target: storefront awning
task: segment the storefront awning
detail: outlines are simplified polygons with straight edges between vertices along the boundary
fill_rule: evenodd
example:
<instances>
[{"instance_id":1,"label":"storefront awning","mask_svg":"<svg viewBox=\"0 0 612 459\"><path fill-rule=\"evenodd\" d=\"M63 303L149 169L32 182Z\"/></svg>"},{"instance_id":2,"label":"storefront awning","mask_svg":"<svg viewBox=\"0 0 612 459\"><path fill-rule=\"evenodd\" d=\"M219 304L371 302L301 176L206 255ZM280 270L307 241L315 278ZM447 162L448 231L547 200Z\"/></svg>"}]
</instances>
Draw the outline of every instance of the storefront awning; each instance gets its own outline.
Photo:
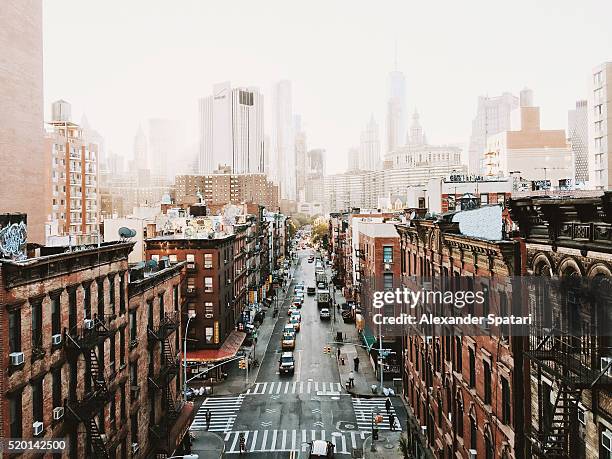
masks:
<instances>
[{"instance_id":1,"label":"storefront awning","mask_svg":"<svg viewBox=\"0 0 612 459\"><path fill-rule=\"evenodd\" d=\"M372 347L377 340L375 336L371 333L369 329L366 327L363 331L361 335L364 342L368 349L370 351Z\"/></svg>"},{"instance_id":2,"label":"storefront awning","mask_svg":"<svg viewBox=\"0 0 612 459\"><path fill-rule=\"evenodd\" d=\"M234 357L245 339L247 333L236 330L233 330L219 349L207 349L191 351L187 351L187 361L204 363L209 362L219 362Z\"/></svg>"}]
</instances>

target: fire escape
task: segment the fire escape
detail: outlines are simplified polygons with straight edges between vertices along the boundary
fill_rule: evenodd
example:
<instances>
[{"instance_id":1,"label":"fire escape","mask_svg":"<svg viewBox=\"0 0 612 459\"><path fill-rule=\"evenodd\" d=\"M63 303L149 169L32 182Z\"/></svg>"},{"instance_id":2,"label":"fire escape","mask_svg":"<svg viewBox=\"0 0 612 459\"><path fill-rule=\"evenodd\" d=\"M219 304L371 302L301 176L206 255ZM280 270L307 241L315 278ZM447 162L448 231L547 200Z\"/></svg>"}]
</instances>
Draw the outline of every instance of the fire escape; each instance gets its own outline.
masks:
<instances>
[{"instance_id":1,"label":"fire escape","mask_svg":"<svg viewBox=\"0 0 612 459\"><path fill-rule=\"evenodd\" d=\"M96 347L103 342L111 334L108 324L110 320L94 318L95 319L85 319L83 326L65 330L64 342L67 358L76 366L80 355L83 355L85 362L85 391L81 399L77 395L75 389L71 390L69 397L65 402L66 420L77 425L81 423L85 426L88 439L88 449L95 459L109 459L106 435L101 432L96 416L103 414L100 422L104 422L103 415L105 405L110 402L111 397L101 361L104 357L97 354Z\"/></svg>"},{"instance_id":2,"label":"fire escape","mask_svg":"<svg viewBox=\"0 0 612 459\"><path fill-rule=\"evenodd\" d=\"M170 313L166 313L163 320L157 328L148 327L148 339L149 349L153 349L156 344L160 342L161 358L161 366L158 374L148 376L149 389L154 392L160 392L162 397L163 414L157 424L151 425L149 429L158 453L163 454L171 454L173 449L169 444L170 431L177 420L181 409L180 403L174 397L171 390L171 381L178 376L179 365L170 341L171 336L177 331L179 324L178 311Z\"/></svg>"},{"instance_id":3,"label":"fire escape","mask_svg":"<svg viewBox=\"0 0 612 459\"><path fill-rule=\"evenodd\" d=\"M564 305L559 308L560 312L546 323L540 322L538 332L530 334L528 356L536 368L538 380L542 382L542 375L546 374L553 382L556 395L551 396L543 391L539 391L538 402L540 429L531 435L531 442L536 456L550 458L568 458L577 456L578 426L578 407L583 391L591 391L593 398L596 391L612 389L612 350L608 345L606 336L601 324L602 317L583 295L570 291ZM577 328L583 326L585 322L589 324L590 333L580 332Z\"/></svg>"}]
</instances>

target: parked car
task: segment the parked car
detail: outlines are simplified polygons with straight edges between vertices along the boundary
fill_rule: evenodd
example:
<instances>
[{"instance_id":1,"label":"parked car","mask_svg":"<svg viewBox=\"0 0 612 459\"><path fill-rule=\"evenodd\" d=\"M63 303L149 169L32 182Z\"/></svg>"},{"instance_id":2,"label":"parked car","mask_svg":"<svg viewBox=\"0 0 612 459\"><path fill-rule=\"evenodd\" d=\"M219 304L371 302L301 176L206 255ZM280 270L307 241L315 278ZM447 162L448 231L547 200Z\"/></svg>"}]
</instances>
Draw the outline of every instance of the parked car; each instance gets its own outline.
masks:
<instances>
[{"instance_id":1,"label":"parked car","mask_svg":"<svg viewBox=\"0 0 612 459\"><path fill-rule=\"evenodd\" d=\"M327 308L322 308L320 311L320 319L323 320L329 320L331 316L330 314L330 310Z\"/></svg>"},{"instance_id":2,"label":"parked car","mask_svg":"<svg viewBox=\"0 0 612 459\"><path fill-rule=\"evenodd\" d=\"M328 441L322 440L313 440L310 444L309 458L334 458L334 444Z\"/></svg>"},{"instance_id":3,"label":"parked car","mask_svg":"<svg viewBox=\"0 0 612 459\"><path fill-rule=\"evenodd\" d=\"M314 286L311 286L307 287L307 294L310 295L314 295L316 291L316 288Z\"/></svg>"},{"instance_id":4,"label":"parked car","mask_svg":"<svg viewBox=\"0 0 612 459\"><path fill-rule=\"evenodd\" d=\"M301 317L301 313L297 311L294 311L291 315L291 317L297 317L300 322L301 322L302 318Z\"/></svg>"},{"instance_id":5,"label":"parked car","mask_svg":"<svg viewBox=\"0 0 612 459\"><path fill-rule=\"evenodd\" d=\"M284 328L283 330L283 334L287 334L287 333L295 335L295 330L292 324L287 323Z\"/></svg>"},{"instance_id":6,"label":"parked car","mask_svg":"<svg viewBox=\"0 0 612 459\"><path fill-rule=\"evenodd\" d=\"M298 307L296 306L291 306L293 307L289 308L287 316L288 314L289 318L291 316L293 312L297 311Z\"/></svg>"},{"instance_id":7,"label":"parked car","mask_svg":"<svg viewBox=\"0 0 612 459\"><path fill-rule=\"evenodd\" d=\"M280 374L289 374L293 375L295 370L295 362L293 352L283 352L279 360L279 370Z\"/></svg>"}]
</instances>

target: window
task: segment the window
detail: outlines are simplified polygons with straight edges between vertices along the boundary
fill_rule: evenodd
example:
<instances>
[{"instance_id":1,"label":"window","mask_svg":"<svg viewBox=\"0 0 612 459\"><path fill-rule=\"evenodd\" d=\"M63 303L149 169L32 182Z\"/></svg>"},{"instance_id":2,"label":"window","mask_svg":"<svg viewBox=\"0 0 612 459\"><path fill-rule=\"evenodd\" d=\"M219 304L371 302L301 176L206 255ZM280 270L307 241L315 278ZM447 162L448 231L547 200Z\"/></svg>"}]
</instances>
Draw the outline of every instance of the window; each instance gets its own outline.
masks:
<instances>
[{"instance_id":1,"label":"window","mask_svg":"<svg viewBox=\"0 0 612 459\"><path fill-rule=\"evenodd\" d=\"M469 350L469 383L470 387L474 388L476 383L476 374L475 351L474 349L470 347Z\"/></svg>"},{"instance_id":2,"label":"window","mask_svg":"<svg viewBox=\"0 0 612 459\"><path fill-rule=\"evenodd\" d=\"M462 345L461 338L459 337L455 337L456 365L456 371L459 373L463 372L462 371Z\"/></svg>"},{"instance_id":3,"label":"window","mask_svg":"<svg viewBox=\"0 0 612 459\"><path fill-rule=\"evenodd\" d=\"M508 317L508 306L507 297L505 292L500 292L499 300L500 304L500 317ZM500 327L500 334L503 342L508 342L509 330L509 324L501 324Z\"/></svg>"},{"instance_id":4,"label":"window","mask_svg":"<svg viewBox=\"0 0 612 459\"><path fill-rule=\"evenodd\" d=\"M43 421L43 389L42 378L33 382L31 386L32 390L32 406L33 420L34 422Z\"/></svg>"},{"instance_id":5,"label":"window","mask_svg":"<svg viewBox=\"0 0 612 459\"><path fill-rule=\"evenodd\" d=\"M104 310L104 280L100 278L97 282L98 292L97 296L98 304L98 316L102 319L104 316L105 311Z\"/></svg>"},{"instance_id":6,"label":"window","mask_svg":"<svg viewBox=\"0 0 612 459\"><path fill-rule=\"evenodd\" d=\"M510 385L508 381L505 377L501 377L502 391L502 422L505 424L510 424L511 420L511 402Z\"/></svg>"},{"instance_id":7,"label":"window","mask_svg":"<svg viewBox=\"0 0 612 459\"><path fill-rule=\"evenodd\" d=\"M56 335L61 333L61 310L59 296L54 296L56 297L51 298L51 324L52 332L51 330L52 335Z\"/></svg>"},{"instance_id":8,"label":"window","mask_svg":"<svg viewBox=\"0 0 612 459\"><path fill-rule=\"evenodd\" d=\"M476 450L477 448L477 427L476 420L472 417L470 415L470 448Z\"/></svg>"},{"instance_id":9,"label":"window","mask_svg":"<svg viewBox=\"0 0 612 459\"><path fill-rule=\"evenodd\" d=\"M383 276L383 287L385 291L389 291L393 289L393 273L384 273Z\"/></svg>"},{"instance_id":10,"label":"window","mask_svg":"<svg viewBox=\"0 0 612 459\"><path fill-rule=\"evenodd\" d=\"M137 412L132 415L130 420L131 424L131 443L138 443L138 427L139 429L138 420L138 414Z\"/></svg>"},{"instance_id":11,"label":"window","mask_svg":"<svg viewBox=\"0 0 612 459\"><path fill-rule=\"evenodd\" d=\"M211 314L209 315L213 315L214 312L213 307L213 303L211 302L206 302L204 303L205 311L204 309L205 315Z\"/></svg>"},{"instance_id":12,"label":"window","mask_svg":"<svg viewBox=\"0 0 612 459\"><path fill-rule=\"evenodd\" d=\"M485 455L486 459L494 459L495 454L494 453L494 447L489 434L485 434Z\"/></svg>"},{"instance_id":13,"label":"window","mask_svg":"<svg viewBox=\"0 0 612 459\"><path fill-rule=\"evenodd\" d=\"M490 405L492 398L492 383L491 364L487 360L483 360L484 376L484 403Z\"/></svg>"},{"instance_id":14,"label":"window","mask_svg":"<svg viewBox=\"0 0 612 459\"><path fill-rule=\"evenodd\" d=\"M383 262L386 263L392 263L393 261L393 247L391 246L384 246L383 249Z\"/></svg>"},{"instance_id":15,"label":"window","mask_svg":"<svg viewBox=\"0 0 612 459\"><path fill-rule=\"evenodd\" d=\"M12 438L22 438L22 392L20 391L11 396L9 400L9 414L10 430L10 434Z\"/></svg>"},{"instance_id":16,"label":"window","mask_svg":"<svg viewBox=\"0 0 612 459\"><path fill-rule=\"evenodd\" d=\"M601 438L600 457L610 457L612 454L612 431L602 426L601 434Z\"/></svg>"},{"instance_id":17,"label":"window","mask_svg":"<svg viewBox=\"0 0 612 459\"><path fill-rule=\"evenodd\" d=\"M169 258L170 263L177 263L177 255L175 254L171 254L170 253Z\"/></svg>"},{"instance_id":18,"label":"window","mask_svg":"<svg viewBox=\"0 0 612 459\"><path fill-rule=\"evenodd\" d=\"M109 408L109 414L111 430L116 430L116 398L115 394L112 394L110 403Z\"/></svg>"},{"instance_id":19,"label":"window","mask_svg":"<svg viewBox=\"0 0 612 459\"><path fill-rule=\"evenodd\" d=\"M136 342L137 344L137 318L136 311L130 311L130 335L131 345L135 345Z\"/></svg>"},{"instance_id":20,"label":"window","mask_svg":"<svg viewBox=\"0 0 612 459\"><path fill-rule=\"evenodd\" d=\"M125 273L121 273L120 276L119 289L120 289L119 293L120 301L120 314L124 314L126 310L125 291Z\"/></svg>"},{"instance_id":21,"label":"window","mask_svg":"<svg viewBox=\"0 0 612 459\"><path fill-rule=\"evenodd\" d=\"M120 366L123 368L125 365L125 328L121 328L120 331Z\"/></svg>"},{"instance_id":22,"label":"window","mask_svg":"<svg viewBox=\"0 0 612 459\"><path fill-rule=\"evenodd\" d=\"M125 383L120 386L120 411L121 409L120 417L121 421L125 421L127 416L126 403Z\"/></svg>"},{"instance_id":23,"label":"window","mask_svg":"<svg viewBox=\"0 0 612 459\"><path fill-rule=\"evenodd\" d=\"M178 285L175 285L173 288L173 301L174 311L178 311L179 309L179 290Z\"/></svg>"},{"instance_id":24,"label":"window","mask_svg":"<svg viewBox=\"0 0 612 459\"><path fill-rule=\"evenodd\" d=\"M206 277L204 278L205 282L205 287L204 291L207 293L209 293L213 292L213 278L211 277Z\"/></svg>"},{"instance_id":25,"label":"window","mask_svg":"<svg viewBox=\"0 0 612 459\"><path fill-rule=\"evenodd\" d=\"M463 420L464 422L463 415L464 417L463 410L463 405L460 399L457 399L456 425L457 433L458 437L463 437L464 433Z\"/></svg>"},{"instance_id":26,"label":"window","mask_svg":"<svg viewBox=\"0 0 612 459\"><path fill-rule=\"evenodd\" d=\"M109 302L111 310L111 315L115 315L115 280L114 276L109 276Z\"/></svg>"},{"instance_id":27,"label":"window","mask_svg":"<svg viewBox=\"0 0 612 459\"><path fill-rule=\"evenodd\" d=\"M131 387L137 387L139 386L138 377L138 373L137 362L132 362L134 363L130 363L130 367L129 371L130 375L130 383Z\"/></svg>"},{"instance_id":28,"label":"window","mask_svg":"<svg viewBox=\"0 0 612 459\"><path fill-rule=\"evenodd\" d=\"M485 205L489 203L489 198L488 193L481 193L480 195L480 199L481 205Z\"/></svg>"},{"instance_id":29,"label":"window","mask_svg":"<svg viewBox=\"0 0 612 459\"><path fill-rule=\"evenodd\" d=\"M9 353L17 352L21 352L21 310L17 309L9 313Z\"/></svg>"},{"instance_id":30,"label":"window","mask_svg":"<svg viewBox=\"0 0 612 459\"><path fill-rule=\"evenodd\" d=\"M208 343L212 343L213 337L213 328L211 327L206 327L205 330L205 342Z\"/></svg>"},{"instance_id":31,"label":"window","mask_svg":"<svg viewBox=\"0 0 612 459\"><path fill-rule=\"evenodd\" d=\"M213 266L212 254L209 253L205 253L204 256L204 268L209 269L211 269Z\"/></svg>"},{"instance_id":32,"label":"window","mask_svg":"<svg viewBox=\"0 0 612 459\"><path fill-rule=\"evenodd\" d=\"M42 306L40 301L31 304L31 328L32 326L31 335L31 341L33 349L42 349Z\"/></svg>"},{"instance_id":33,"label":"window","mask_svg":"<svg viewBox=\"0 0 612 459\"><path fill-rule=\"evenodd\" d=\"M74 330L77 326L77 293L76 288L73 288L68 291L69 305L69 329Z\"/></svg>"},{"instance_id":34,"label":"window","mask_svg":"<svg viewBox=\"0 0 612 459\"><path fill-rule=\"evenodd\" d=\"M62 406L62 389L61 391L62 386L61 367L56 367L58 368L53 368L52 373L52 390L53 408L57 407Z\"/></svg>"},{"instance_id":35,"label":"window","mask_svg":"<svg viewBox=\"0 0 612 459\"><path fill-rule=\"evenodd\" d=\"M116 342L115 344L116 335L112 334L109 340L109 366L111 374L112 375L115 373L116 369L115 361L116 359Z\"/></svg>"}]
</instances>

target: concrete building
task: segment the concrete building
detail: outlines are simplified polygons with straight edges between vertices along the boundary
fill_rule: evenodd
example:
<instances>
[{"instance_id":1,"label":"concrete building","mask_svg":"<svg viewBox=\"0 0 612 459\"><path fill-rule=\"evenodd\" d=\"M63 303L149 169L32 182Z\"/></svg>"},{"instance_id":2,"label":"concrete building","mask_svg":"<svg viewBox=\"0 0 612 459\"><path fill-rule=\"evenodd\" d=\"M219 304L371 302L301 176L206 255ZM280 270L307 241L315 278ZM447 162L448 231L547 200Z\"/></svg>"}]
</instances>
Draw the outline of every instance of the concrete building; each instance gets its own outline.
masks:
<instances>
[{"instance_id":1,"label":"concrete building","mask_svg":"<svg viewBox=\"0 0 612 459\"><path fill-rule=\"evenodd\" d=\"M580 100L576 102L575 109L568 111L568 122L567 133L569 142L573 153L574 171L574 184L585 184L589 179L589 169L588 165L589 155L589 141L588 104L586 100Z\"/></svg>"},{"instance_id":2,"label":"concrete building","mask_svg":"<svg viewBox=\"0 0 612 459\"><path fill-rule=\"evenodd\" d=\"M406 143L406 134L408 122L408 116L406 102L406 82L404 74L397 70L393 70L388 77L388 93L386 127L386 133L387 153Z\"/></svg>"},{"instance_id":3,"label":"concrete building","mask_svg":"<svg viewBox=\"0 0 612 459\"><path fill-rule=\"evenodd\" d=\"M45 137L47 167L50 171L50 190L45 198L49 222L57 222L58 234L47 234L47 236L75 236L74 243L88 242L99 234L99 201L98 170L98 145L89 142L79 125L70 121L70 104L62 100L53 103L53 118L48 124L49 128Z\"/></svg>"},{"instance_id":4,"label":"concrete building","mask_svg":"<svg viewBox=\"0 0 612 459\"><path fill-rule=\"evenodd\" d=\"M272 173L272 180L279 184L281 199L291 201L297 201L296 172L296 159L294 125L294 117L292 105L292 89L290 80L281 80L274 85L273 90L273 114L274 118L273 151L271 167Z\"/></svg>"},{"instance_id":5,"label":"concrete building","mask_svg":"<svg viewBox=\"0 0 612 459\"><path fill-rule=\"evenodd\" d=\"M491 97L481 95L478 99L476 115L472 122L472 131L470 139L468 156L469 166L469 173L475 175L483 175L485 172L484 165L484 161L488 137L510 129L511 112L519 107L519 99L510 93L506 92L499 96Z\"/></svg>"},{"instance_id":6,"label":"concrete building","mask_svg":"<svg viewBox=\"0 0 612 459\"><path fill-rule=\"evenodd\" d=\"M0 182L0 213L27 213L29 236L31 242L45 243L45 223L47 219L46 201L41 199L42 185L47 182L48 166L44 159L43 126L43 57L42 34L42 0L10 0L3 2L0 17L0 107L0 146L0 162L2 166L2 178Z\"/></svg>"},{"instance_id":7,"label":"concrete building","mask_svg":"<svg viewBox=\"0 0 612 459\"><path fill-rule=\"evenodd\" d=\"M199 170L200 174L211 173L218 168L228 166L236 173L264 173L264 131L263 96L257 88L232 88L229 82L213 85L213 94L199 100Z\"/></svg>"},{"instance_id":8,"label":"concrete building","mask_svg":"<svg viewBox=\"0 0 612 459\"><path fill-rule=\"evenodd\" d=\"M42 247L26 261L0 260L0 299L9 307L0 314L0 326L4 331L3 348L9 350L0 356L0 367L5 377L0 380L1 436L5 438L68 439L69 450L61 457L143 458L158 454L172 455L181 451L181 443L188 427L192 406L183 402L180 396L181 380L176 359L180 337L181 286L184 266L180 264L167 264L136 273L128 270L128 255L132 247L131 242L113 242L71 251L66 247ZM21 458L39 457L39 453L26 453Z\"/></svg>"},{"instance_id":9,"label":"concrete building","mask_svg":"<svg viewBox=\"0 0 612 459\"><path fill-rule=\"evenodd\" d=\"M306 132L302 129L301 118L299 115L295 115L294 122L295 142L294 142L296 161L296 196L298 201L304 201L305 197L307 170L307 137Z\"/></svg>"},{"instance_id":10,"label":"concrete building","mask_svg":"<svg viewBox=\"0 0 612 459\"><path fill-rule=\"evenodd\" d=\"M410 407L408 435L417 458L426 450L433 457L531 457L525 454L527 438L525 426L529 419L529 394L525 389L529 368L522 358L523 336L510 337L498 332L479 336L468 336L458 329L456 334L433 332L422 333L406 326L403 342L403 390ZM508 277L525 274L518 241L490 237L487 231L477 232L489 225L497 225L494 233L501 234L501 212L494 218L495 208L484 208L458 213L437 221L417 218L396 226L401 238L401 265L402 287L417 291L425 288L443 291L449 279L472 279L470 290L474 290L474 282L484 278L501 286ZM486 307L504 316L503 305L511 304L510 292L505 290L495 291ZM424 302L415 313L419 315L439 312L440 306ZM469 220L477 231L467 236L461 229ZM483 302L482 310L473 311L478 315L487 315ZM459 214L465 214L461 224L456 219ZM422 281L430 281L432 287L425 287Z\"/></svg>"},{"instance_id":11,"label":"concrete building","mask_svg":"<svg viewBox=\"0 0 612 459\"><path fill-rule=\"evenodd\" d=\"M379 132L379 128L372 114L370 120L361 134L361 139L359 157L359 165L358 169L367 171L380 169L381 161L381 154Z\"/></svg>"},{"instance_id":12,"label":"concrete building","mask_svg":"<svg viewBox=\"0 0 612 459\"><path fill-rule=\"evenodd\" d=\"M360 166L360 149L356 147L353 147L348 150L347 167L346 171L351 172L358 171Z\"/></svg>"},{"instance_id":13,"label":"concrete building","mask_svg":"<svg viewBox=\"0 0 612 459\"><path fill-rule=\"evenodd\" d=\"M485 156L486 166L485 176L509 176L515 173L520 175L524 179L530 181L541 181L547 186L560 186L568 181L573 182L574 174L573 154L564 130L541 130L540 125L540 108L533 105L533 95L531 90L526 89L521 92L520 107L512 113L511 129L489 136L487 140L487 152Z\"/></svg>"},{"instance_id":14,"label":"concrete building","mask_svg":"<svg viewBox=\"0 0 612 459\"><path fill-rule=\"evenodd\" d=\"M612 62L606 62L596 67L592 72L592 90L589 101L592 107L592 113L589 119L589 178L593 188L604 190L612 189L612 147Z\"/></svg>"},{"instance_id":15,"label":"concrete building","mask_svg":"<svg viewBox=\"0 0 612 459\"><path fill-rule=\"evenodd\" d=\"M307 161L305 191L305 198L306 202L315 203L320 203L324 201L324 179L326 167L326 154L324 149L310 149L307 154Z\"/></svg>"},{"instance_id":16,"label":"concrete building","mask_svg":"<svg viewBox=\"0 0 612 459\"><path fill-rule=\"evenodd\" d=\"M279 209L279 195L278 186L273 184L264 174L247 174L215 173L208 175L178 175L175 182L176 196L176 203L180 205L185 204L192 204L198 202L200 196L206 204L211 205L254 203L270 209Z\"/></svg>"}]
</instances>

